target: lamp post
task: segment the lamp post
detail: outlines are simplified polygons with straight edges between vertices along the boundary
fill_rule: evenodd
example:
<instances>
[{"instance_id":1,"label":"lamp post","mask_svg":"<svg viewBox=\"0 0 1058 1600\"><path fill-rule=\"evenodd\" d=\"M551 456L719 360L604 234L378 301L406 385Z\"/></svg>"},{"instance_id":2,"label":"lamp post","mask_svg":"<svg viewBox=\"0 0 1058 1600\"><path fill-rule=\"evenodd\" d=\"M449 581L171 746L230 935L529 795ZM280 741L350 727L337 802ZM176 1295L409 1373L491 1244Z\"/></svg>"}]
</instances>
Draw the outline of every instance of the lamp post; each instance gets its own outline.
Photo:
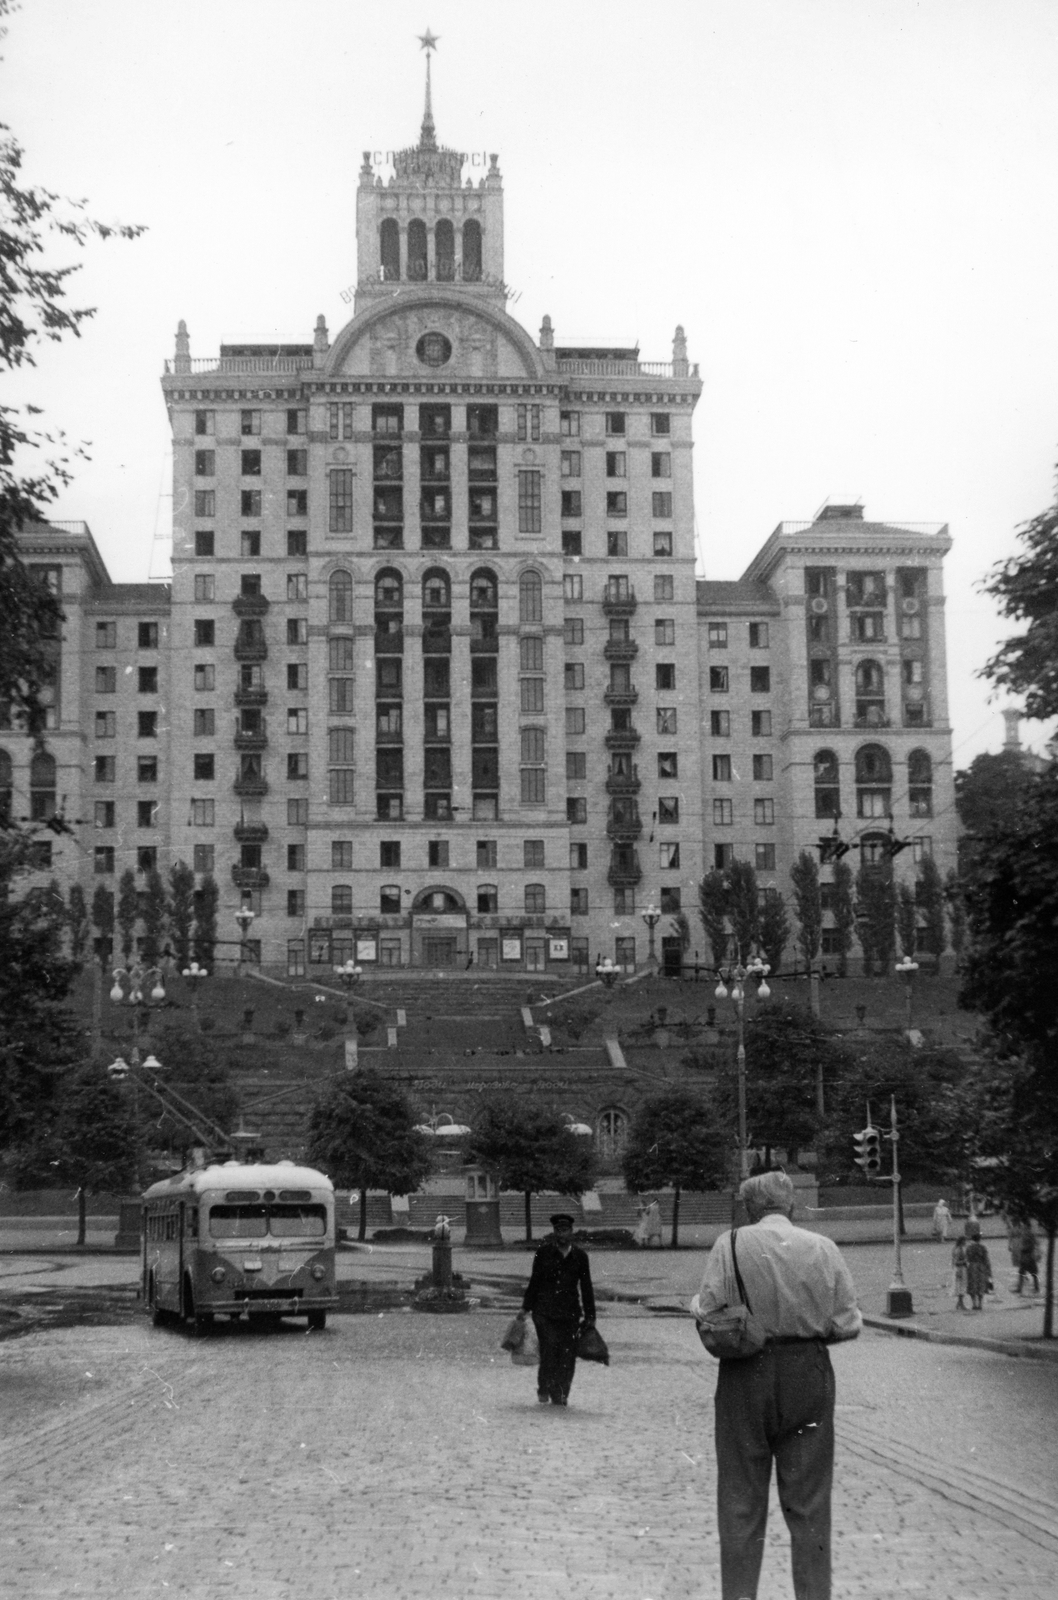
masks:
<instances>
[{"instance_id":1,"label":"lamp post","mask_svg":"<svg viewBox=\"0 0 1058 1600\"><path fill-rule=\"evenodd\" d=\"M157 1005L165 1001L166 993L160 968L156 966L143 967L137 964L113 969L114 982L108 996L112 1003L131 1007L133 1022L133 1046L132 1053L134 1064L138 1063L141 1008L149 1008L151 1003Z\"/></svg>"},{"instance_id":2,"label":"lamp post","mask_svg":"<svg viewBox=\"0 0 1058 1600\"><path fill-rule=\"evenodd\" d=\"M655 974L658 966L655 950L655 930L661 915L652 901L642 913L642 919L647 927L649 944L647 962L650 973Z\"/></svg>"},{"instance_id":3,"label":"lamp post","mask_svg":"<svg viewBox=\"0 0 1058 1600\"><path fill-rule=\"evenodd\" d=\"M620 975L620 969L609 956L603 958L601 956L596 959L595 974L597 980L602 982L606 989L611 990Z\"/></svg>"},{"instance_id":4,"label":"lamp post","mask_svg":"<svg viewBox=\"0 0 1058 1600\"><path fill-rule=\"evenodd\" d=\"M247 938L255 918L255 913L249 905L243 904L235 914L235 919L239 927L240 935L239 961L236 975L241 978L244 974L244 968L246 964L246 956Z\"/></svg>"},{"instance_id":5,"label":"lamp post","mask_svg":"<svg viewBox=\"0 0 1058 1600\"><path fill-rule=\"evenodd\" d=\"M198 983L209 976L208 970L199 965L197 961L192 960L187 968L183 969L182 976L188 983L190 987L191 1006L194 1025L196 1032L201 1032L201 1024L198 1007Z\"/></svg>"},{"instance_id":6,"label":"lamp post","mask_svg":"<svg viewBox=\"0 0 1058 1600\"><path fill-rule=\"evenodd\" d=\"M336 975L348 994L359 982L362 976L362 968L350 957L344 963L335 965L333 969Z\"/></svg>"},{"instance_id":7,"label":"lamp post","mask_svg":"<svg viewBox=\"0 0 1058 1600\"><path fill-rule=\"evenodd\" d=\"M913 960L910 955L905 955L900 962L895 964L894 971L904 977L906 982L906 1031L909 1037L909 1044L911 1030L914 974L919 970L918 963Z\"/></svg>"},{"instance_id":8,"label":"lamp post","mask_svg":"<svg viewBox=\"0 0 1058 1600\"><path fill-rule=\"evenodd\" d=\"M749 978L756 980L758 998L767 999L771 991L765 980L771 967L757 956L746 967L740 962L726 971L727 987L723 970L718 968L718 983L714 993L718 999L730 998L734 1004L737 1021L737 1066L740 1181L748 1179L747 1119L746 1102L746 1065L744 1027L745 984Z\"/></svg>"}]
</instances>

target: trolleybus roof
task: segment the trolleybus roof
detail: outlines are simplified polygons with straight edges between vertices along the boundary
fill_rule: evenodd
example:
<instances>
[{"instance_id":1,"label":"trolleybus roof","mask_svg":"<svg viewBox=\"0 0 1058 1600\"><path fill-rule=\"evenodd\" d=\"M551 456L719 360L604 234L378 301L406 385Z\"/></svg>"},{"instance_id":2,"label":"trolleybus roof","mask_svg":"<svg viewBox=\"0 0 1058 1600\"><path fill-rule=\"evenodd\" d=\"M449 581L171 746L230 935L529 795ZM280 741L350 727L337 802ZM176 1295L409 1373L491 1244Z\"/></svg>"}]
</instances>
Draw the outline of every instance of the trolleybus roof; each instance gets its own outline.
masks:
<instances>
[{"instance_id":1,"label":"trolleybus roof","mask_svg":"<svg viewBox=\"0 0 1058 1600\"><path fill-rule=\"evenodd\" d=\"M221 1189L282 1189L305 1188L333 1190L333 1184L328 1177L317 1170L288 1161L269 1163L243 1163L232 1161L223 1163L215 1163L200 1169L188 1169L150 1186L142 1196L145 1201L186 1194L199 1195L207 1191Z\"/></svg>"}]
</instances>

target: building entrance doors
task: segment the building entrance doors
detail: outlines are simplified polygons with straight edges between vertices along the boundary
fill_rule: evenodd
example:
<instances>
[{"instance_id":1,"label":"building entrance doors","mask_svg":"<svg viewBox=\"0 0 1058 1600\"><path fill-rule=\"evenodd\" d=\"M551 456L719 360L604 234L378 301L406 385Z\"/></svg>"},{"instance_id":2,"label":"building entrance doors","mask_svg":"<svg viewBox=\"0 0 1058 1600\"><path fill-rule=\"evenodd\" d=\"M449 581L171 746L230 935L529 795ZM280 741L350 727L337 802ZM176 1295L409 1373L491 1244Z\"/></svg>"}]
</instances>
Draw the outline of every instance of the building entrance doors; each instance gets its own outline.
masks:
<instances>
[{"instance_id":1,"label":"building entrance doors","mask_svg":"<svg viewBox=\"0 0 1058 1600\"><path fill-rule=\"evenodd\" d=\"M426 967L443 967L454 966L457 962L457 940L455 935L425 935L423 939L423 962Z\"/></svg>"}]
</instances>

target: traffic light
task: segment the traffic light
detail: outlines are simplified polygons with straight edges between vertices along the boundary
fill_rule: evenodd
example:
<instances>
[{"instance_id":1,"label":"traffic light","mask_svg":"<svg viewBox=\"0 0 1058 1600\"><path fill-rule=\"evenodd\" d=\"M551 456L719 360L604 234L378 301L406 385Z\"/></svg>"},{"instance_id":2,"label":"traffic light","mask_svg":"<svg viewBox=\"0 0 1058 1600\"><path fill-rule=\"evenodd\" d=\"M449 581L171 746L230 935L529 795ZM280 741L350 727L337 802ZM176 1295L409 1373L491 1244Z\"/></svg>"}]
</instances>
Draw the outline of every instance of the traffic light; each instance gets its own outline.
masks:
<instances>
[{"instance_id":1,"label":"traffic light","mask_svg":"<svg viewBox=\"0 0 1058 1600\"><path fill-rule=\"evenodd\" d=\"M875 1176L880 1172L881 1164L880 1131L869 1125L854 1136L854 1143L857 1153L854 1159L868 1177Z\"/></svg>"}]
</instances>

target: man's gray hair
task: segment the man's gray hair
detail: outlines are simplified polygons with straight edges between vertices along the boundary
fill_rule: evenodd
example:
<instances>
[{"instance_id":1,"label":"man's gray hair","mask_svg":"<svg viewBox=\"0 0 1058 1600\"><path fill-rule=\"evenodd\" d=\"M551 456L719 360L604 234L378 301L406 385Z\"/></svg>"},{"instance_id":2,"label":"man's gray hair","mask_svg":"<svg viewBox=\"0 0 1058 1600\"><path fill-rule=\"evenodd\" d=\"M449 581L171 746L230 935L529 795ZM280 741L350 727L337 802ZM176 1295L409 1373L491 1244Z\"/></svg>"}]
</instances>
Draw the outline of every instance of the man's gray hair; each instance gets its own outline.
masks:
<instances>
[{"instance_id":1,"label":"man's gray hair","mask_svg":"<svg viewBox=\"0 0 1058 1600\"><path fill-rule=\"evenodd\" d=\"M759 1214L769 1211L789 1211L795 1203L795 1190L792 1181L786 1173L781 1171L771 1171L746 1179L740 1186L740 1196L747 1209Z\"/></svg>"}]
</instances>

